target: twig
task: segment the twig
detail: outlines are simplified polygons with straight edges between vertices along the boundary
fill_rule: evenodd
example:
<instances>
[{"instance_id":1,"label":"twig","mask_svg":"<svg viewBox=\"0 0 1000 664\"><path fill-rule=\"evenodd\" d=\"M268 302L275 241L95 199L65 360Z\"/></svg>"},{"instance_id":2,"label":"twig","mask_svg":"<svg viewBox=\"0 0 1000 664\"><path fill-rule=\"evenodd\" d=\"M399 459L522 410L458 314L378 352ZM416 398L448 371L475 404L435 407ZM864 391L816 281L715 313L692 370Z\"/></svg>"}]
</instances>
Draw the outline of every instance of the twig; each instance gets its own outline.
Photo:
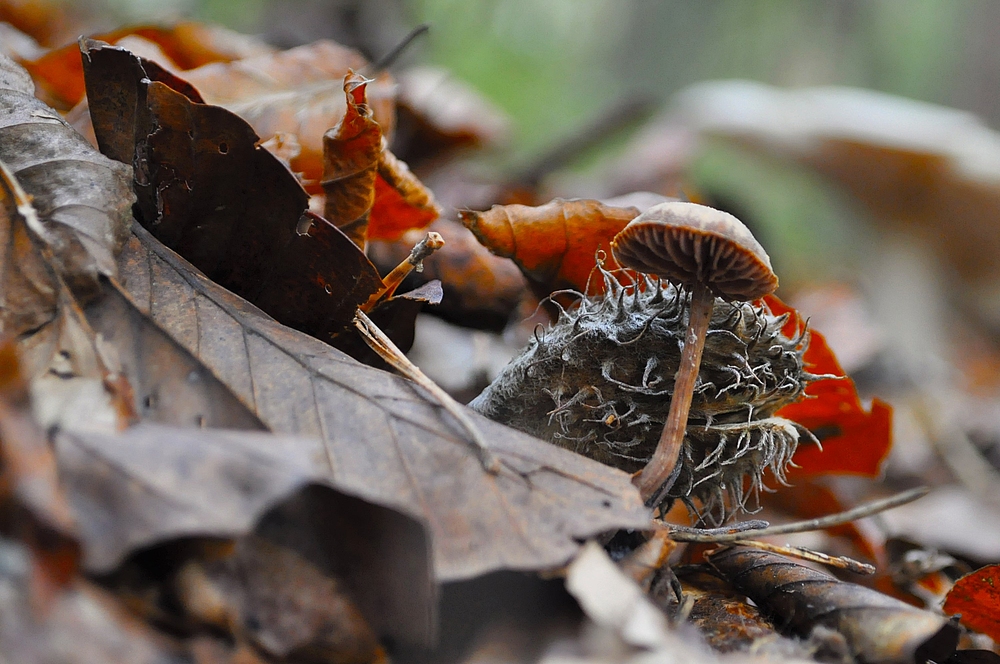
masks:
<instances>
[{"instance_id":1,"label":"twig","mask_svg":"<svg viewBox=\"0 0 1000 664\"><path fill-rule=\"evenodd\" d=\"M391 66L398 58L410 45L415 39L427 33L430 29L430 25L425 23L418 26L405 36L401 42L376 61L365 68L375 75Z\"/></svg>"},{"instance_id":2,"label":"twig","mask_svg":"<svg viewBox=\"0 0 1000 664\"><path fill-rule=\"evenodd\" d=\"M666 524L671 531L671 538L679 542L722 543L733 543L748 537L760 537L796 533L822 529L843 524L875 514L917 500L929 492L929 487L921 487L902 492L892 497L863 504L850 510L814 519L773 526L755 530L745 530L733 533L723 533L693 530Z\"/></svg>"},{"instance_id":3,"label":"twig","mask_svg":"<svg viewBox=\"0 0 1000 664\"><path fill-rule=\"evenodd\" d=\"M870 575L875 573L876 569L873 565L860 562L845 556L831 556L824 553L801 547L777 545L761 541L740 539L732 542L733 545L740 545L789 556L829 566L847 570L859 574ZM707 553L706 557L711 557L712 553Z\"/></svg>"},{"instance_id":4,"label":"twig","mask_svg":"<svg viewBox=\"0 0 1000 664\"><path fill-rule=\"evenodd\" d=\"M424 238L415 245L408 257L393 269L383 280L383 286L371 296L367 302L361 306L361 311L368 312L381 300L392 296L402 281L414 270L421 272L423 268L422 261L428 257L438 249L444 246L445 242L443 238L439 233L431 231L426 234Z\"/></svg>"},{"instance_id":5,"label":"twig","mask_svg":"<svg viewBox=\"0 0 1000 664\"><path fill-rule=\"evenodd\" d=\"M440 405L459 422L466 431L484 469L491 474L497 474L500 469L500 461L491 451L471 418L463 411L463 407L428 377L404 355L385 333L362 311L358 310L353 321L365 342L384 360L402 374L429 392Z\"/></svg>"}]
</instances>

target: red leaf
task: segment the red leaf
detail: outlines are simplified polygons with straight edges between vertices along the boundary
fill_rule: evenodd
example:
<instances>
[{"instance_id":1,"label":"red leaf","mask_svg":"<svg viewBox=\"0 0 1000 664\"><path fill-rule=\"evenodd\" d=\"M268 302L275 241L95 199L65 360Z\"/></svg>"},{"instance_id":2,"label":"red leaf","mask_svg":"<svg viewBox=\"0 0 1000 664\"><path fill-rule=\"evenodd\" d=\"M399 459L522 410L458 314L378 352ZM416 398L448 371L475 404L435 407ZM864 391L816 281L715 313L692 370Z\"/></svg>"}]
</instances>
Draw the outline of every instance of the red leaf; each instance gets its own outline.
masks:
<instances>
[{"instance_id":1,"label":"red leaf","mask_svg":"<svg viewBox=\"0 0 1000 664\"><path fill-rule=\"evenodd\" d=\"M822 450L814 445L801 445L793 457L794 466L788 473L791 478L830 473L849 474L877 477L891 445L891 406L875 398L869 411L864 410L853 382L847 377L822 334L811 329L809 343L803 357L807 370L815 374L826 374L839 377L817 380L806 389L807 398L778 410L777 415L795 421L810 430L822 442ZM796 336L804 327L804 322L797 312L772 295L763 299L774 314L790 314L783 332L787 336Z\"/></svg>"},{"instance_id":2,"label":"red leaf","mask_svg":"<svg viewBox=\"0 0 1000 664\"><path fill-rule=\"evenodd\" d=\"M996 640L1000 640L1000 565L991 565L982 568L959 579L946 597L943 608L946 614L961 614L960 622L967 627L987 635Z\"/></svg>"}]
</instances>

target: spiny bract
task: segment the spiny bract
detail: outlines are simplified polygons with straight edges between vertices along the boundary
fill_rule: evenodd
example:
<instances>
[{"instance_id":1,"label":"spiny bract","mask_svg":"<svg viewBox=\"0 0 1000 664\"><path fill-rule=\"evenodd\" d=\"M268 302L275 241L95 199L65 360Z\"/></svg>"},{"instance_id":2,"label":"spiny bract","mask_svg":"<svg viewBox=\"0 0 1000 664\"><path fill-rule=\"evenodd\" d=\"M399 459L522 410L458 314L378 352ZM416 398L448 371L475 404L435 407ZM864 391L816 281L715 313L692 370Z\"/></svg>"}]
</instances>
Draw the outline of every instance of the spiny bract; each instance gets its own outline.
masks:
<instances>
[{"instance_id":1,"label":"spiny bract","mask_svg":"<svg viewBox=\"0 0 1000 664\"><path fill-rule=\"evenodd\" d=\"M598 267L605 284L605 295L589 297L570 291L579 300L569 309L560 308L558 320L544 332L537 331L533 342L469 405L488 417L623 470L635 473L647 463L656 446L668 411L687 323L689 293L652 278L640 277L640 283L621 286L616 275ZM679 462L679 474L667 497L682 500L708 523L717 524L758 496L767 467L779 482L784 482L785 470L802 434L812 439L810 432L773 413L799 398L814 376L803 370L804 334L791 340L780 333L787 316L773 316L765 307L716 300Z\"/></svg>"}]
</instances>

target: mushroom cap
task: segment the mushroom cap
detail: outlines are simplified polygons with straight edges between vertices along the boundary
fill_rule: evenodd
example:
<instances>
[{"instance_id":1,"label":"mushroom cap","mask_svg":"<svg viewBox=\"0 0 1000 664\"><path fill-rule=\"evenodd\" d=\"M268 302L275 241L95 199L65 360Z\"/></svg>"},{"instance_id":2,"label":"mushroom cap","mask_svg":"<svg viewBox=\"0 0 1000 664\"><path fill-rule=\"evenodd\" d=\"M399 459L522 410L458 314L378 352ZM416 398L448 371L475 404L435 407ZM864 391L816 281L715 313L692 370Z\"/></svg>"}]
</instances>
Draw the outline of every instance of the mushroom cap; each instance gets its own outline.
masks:
<instances>
[{"instance_id":1,"label":"mushroom cap","mask_svg":"<svg viewBox=\"0 0 1000 664\"><path fill-rule=\"evenodd\" d=\"M749 301L773 292L779 286L768 255L746 226L731 214L709 207L689 202L666 202L652 207L631 221L613 240L611 245L614 258L621 266L655 275L688 288L699 282L706 284L715 296L728 300Z\"/></svg>"}]
</instances>

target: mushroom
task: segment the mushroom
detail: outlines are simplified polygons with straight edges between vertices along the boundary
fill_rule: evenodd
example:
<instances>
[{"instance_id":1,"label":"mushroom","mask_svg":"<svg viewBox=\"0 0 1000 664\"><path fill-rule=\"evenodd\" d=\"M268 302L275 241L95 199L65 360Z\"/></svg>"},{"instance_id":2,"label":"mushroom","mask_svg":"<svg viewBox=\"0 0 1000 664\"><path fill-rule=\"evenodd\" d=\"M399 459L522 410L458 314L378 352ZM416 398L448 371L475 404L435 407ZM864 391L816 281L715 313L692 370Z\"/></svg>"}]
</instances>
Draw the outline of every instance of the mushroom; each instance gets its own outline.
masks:
<instances>
[{"instance_id":1,"label":"mushroom","mask_svg":"<svg viewBox=\"0 0 1000 664\"><path fill-rule=\"evenodd\" d=\"M691 292L689 320L667 420L653 456L634 480L647 504L657 504L670 487L682 445L706 336L716 297L732 301L751 301L773 292L779 284L767 254L746 226L734 216L707 206L685 202L667 202L652 207L631 221L612 241L612 254L620 266L657 276Z\"/></svg>"}]
</instances>

